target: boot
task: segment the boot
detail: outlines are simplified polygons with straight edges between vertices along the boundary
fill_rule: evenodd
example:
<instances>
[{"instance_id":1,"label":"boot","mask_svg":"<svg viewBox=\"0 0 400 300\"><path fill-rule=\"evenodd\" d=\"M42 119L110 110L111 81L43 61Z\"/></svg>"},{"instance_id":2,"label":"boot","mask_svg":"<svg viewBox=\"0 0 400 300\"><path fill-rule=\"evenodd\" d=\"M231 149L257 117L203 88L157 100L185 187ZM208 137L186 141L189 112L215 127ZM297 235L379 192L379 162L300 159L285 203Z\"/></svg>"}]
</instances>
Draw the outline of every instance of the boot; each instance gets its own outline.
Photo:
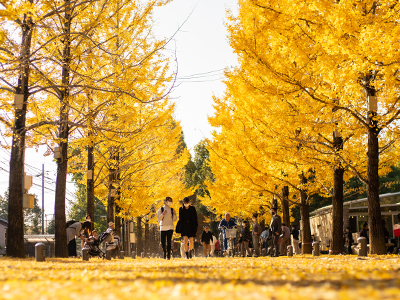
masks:
<instances>
[{"instance_id":1,"label":"boot","mask_svg":"<svg viewBox=\"0 0 400 300\"><path fill-rule=\"evenodd\" d=\"M187 255L185 255L185 259L189 259L189 252L188 251L184 253Z\"/></svg>"},{"instance_id":2,"label":"boot","mask_svg":"<svg viewBox=\"0 0 400 300\"><path fill-rule=\"evenodd\" d=\"M189 258L192 259L192 257L193 249L189 251Z\"/></svg>"},{"instance_id":3,"label":"boot","mask_svg":"<svg viewBox=\"0 0 400 300\"><path fill-rule=\"evenodd\" d=\"M166 259L167 259L167 252L164 251L163 258Z\"/></svg>"}]
</instances>

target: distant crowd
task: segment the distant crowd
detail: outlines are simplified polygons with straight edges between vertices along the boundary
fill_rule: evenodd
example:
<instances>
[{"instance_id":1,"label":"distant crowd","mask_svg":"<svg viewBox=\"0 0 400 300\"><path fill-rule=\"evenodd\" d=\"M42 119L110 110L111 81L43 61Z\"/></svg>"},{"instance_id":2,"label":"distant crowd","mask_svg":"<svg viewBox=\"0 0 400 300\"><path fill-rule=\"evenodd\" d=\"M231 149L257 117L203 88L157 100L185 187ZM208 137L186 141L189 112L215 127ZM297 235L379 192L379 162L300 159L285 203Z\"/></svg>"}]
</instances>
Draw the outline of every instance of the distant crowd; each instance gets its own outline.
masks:
<instances>
[{"instance_id":1,"label":"distant crowd","mask_svg":"<svg viewBox=\"0 0 400 300\"><path fill-rule=\"evenodd\" d=\"M183 199L183 204L179 209L179 219L175 210L171 207L173 202L172 197L165 197L163 206L157 212L157 220L159 224L160 236L160 242L164 259L171 259L172 251L172 239L174 231L181 235L180 253L183 258L190 259L195 255L195 248L197 248L196 255L200 255L198 248L202 247L204 257L228 255L233 255L247 257L269 256L276 257L288 254L288 246L292 244L293 254L300 254L299 231L295 225L288 226L282 222L276 207L271 208L271 219L270 226L266 225L264 231L260 226L257 213L252 215L252 224L245 219L238 225L227 211L218 226L219 231L218 238L211 232L210 227L205 225L199 241L196 237L198 226L197 213L195 207L191 205L188 196ZM109 250L117 249L120 242L119 237L114 235L115 224L111 221L107 230L99 235L94 229L91 217L87 215L85 222L79 222L73 221L67 224L68 253L71 258L77 256L75 236L82 239L82 248L87 247L90 255L104 257L104 253L99 248L101 243L106 242ZM348 227L344 233L345 249L351 255L354 242L352 233ZM359 236L367 238L367 244L369 240L368 223L365 222ZM381 222L384 232L385 243L390 242L389 232L386 228L385 220ZM176 226L173 225L177 221Z\"/></svg>"}]
</instances>

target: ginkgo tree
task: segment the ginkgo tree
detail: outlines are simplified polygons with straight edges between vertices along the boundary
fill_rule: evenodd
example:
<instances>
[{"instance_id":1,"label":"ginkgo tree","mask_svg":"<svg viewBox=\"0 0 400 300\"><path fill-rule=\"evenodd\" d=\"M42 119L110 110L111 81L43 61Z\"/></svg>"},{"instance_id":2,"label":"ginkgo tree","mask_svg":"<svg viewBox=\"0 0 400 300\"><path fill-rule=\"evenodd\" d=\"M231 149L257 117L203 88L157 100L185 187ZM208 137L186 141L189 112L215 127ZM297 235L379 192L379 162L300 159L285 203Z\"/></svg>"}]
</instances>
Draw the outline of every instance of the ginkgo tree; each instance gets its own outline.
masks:
<instances>
[{"instance_id":1,"label":"ginkgo tree","mask_svg":"<svg viewBox=\"0 0 400 300\"><path fill-rule=\"evenodd\" d=\"M399 29L396 22L386 22L382 20L396 20L397 12L396 7L387 3L377 5L374 1L352 2L327 2L271 1L267 3L255 0L247 1L239 1L239 16L229 16L228 29L231 45L239 59L240 67L234 72L228 73L226 82L228 91L216 104L217 113L211 120L212 125L222 128L215 136L211 149L226 144L215 166L231 157L234 167L227 170L228 174L216 175L216 182L235 176L234 170L250 182L246 189L257 187L261 190L273 185L283 181L294 188L296 173L301 177L297 187L300 191L300 198L304 199L304 192L313 190L322 194L332 190L338 208L343 200L343 176L345 169L358 177L367 185L371 230L371 253L385 253L380 217L378 173L387 173L390 161L398 157L394 147L397 140L398 97L397 92L397 49L391 45L398 37L391 34ZM245 169L238 169L239 161L250 166ZM245 187L240 181L232 179L237 186ZM376 109L376 96L379 100L379 110ZM309 183L305 185L307 172ZM332 132L336 132L333 140ZM382 159L378 162L378 154ZM378 147L378 133L380 138ZM264 159L267 163L262 165Z\"/></svg>"},{"instance_id":2,"label":"ginkgo tree","mask_svg":"<svg viewBox=\"0 0 400 300\"><path fill-rule=\"evenodd\" d=\"M33 131L29 138L30 145L47 144L51 150L58 144L61 155L57 158L58 170L57 174L55 210L56 230L56 256L66 256L65 213L65 192L68 163L71 154L67 150L78 141L85 146L94 147L93 135L106 136L105 132L114 134L114 138L135 133L140 126L125 127L126 122L141 123L148 137L152 129L156 130L165 118L156 116L156 112L171 117L171 112L164 114L162 110L167 109L170 100L166 98L173 84L168 58L162 57L162 52L168 40L156 40L152 34L152 12L154 7L168 3L170 1L102 1L98 0L88 1L67 0L63 1L16 1L4 3L7 9L4 13L7 22L13 19L16 12L26 14L22 21L15 22L29 35L22 34L23 40L20 47L10 38L3 39L3 60L9 67L2 72L4 84L10 86L2 88L9 93L5 99L8 103L14 94L23 94L26 100L30 96L30 110L28 114L25 106L16 112L17 128L13 131L22 145L12 147L12 156L18 153L17 162L23 167L23 155L25 132ZM18 226L12 226L15 234L10 233L9 254L15 256L23 256L23 239ZM23 93L12 86L13 69L18 66L26 68L20 72L26 88ZM10 209L15 212L10 214L11 223L21 224L22 207L10 205ZM17 170L21 170L12 158L13 168L10 177L19 182L21 177ZM163 103L157 110L151 111L155 107L143 108L148 104L159 102ZM19 190L21 197L10 197L11 201L22 197L22 187L18 184L9 184ZM15 49L21 49L22 59L11 56ZM11 129L4 134L10 135L13 122L3 118L4 123ZM6 113L11 111L12 106L5 102ZM136 119L130 117L140 111ZM3 36L7 35L7 30L3 30ZM159 121L147 122L153 118ZM111 141L107 148L114 146ZM27 126L24 120L27 115Z\"/></svg>"}]
</instances>

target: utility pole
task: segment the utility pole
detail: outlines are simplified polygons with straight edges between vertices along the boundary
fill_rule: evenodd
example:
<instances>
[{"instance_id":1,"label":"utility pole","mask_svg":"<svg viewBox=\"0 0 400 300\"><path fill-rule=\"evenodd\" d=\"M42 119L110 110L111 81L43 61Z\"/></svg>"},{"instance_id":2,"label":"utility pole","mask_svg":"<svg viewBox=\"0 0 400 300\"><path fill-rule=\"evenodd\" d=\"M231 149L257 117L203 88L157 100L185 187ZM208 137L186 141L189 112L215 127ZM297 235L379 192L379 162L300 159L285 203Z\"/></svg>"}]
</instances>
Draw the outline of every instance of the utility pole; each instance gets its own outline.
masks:
<instances>
[{"instance_id":1,"label":"utility pole","mask_svg":"<svg viewBox=\"0 0 400 300\"><path fill-rule=\"evenodd\" d=\"M44 234L44 164L42 164L42 234Z\"/></svg>"}]
</instances>

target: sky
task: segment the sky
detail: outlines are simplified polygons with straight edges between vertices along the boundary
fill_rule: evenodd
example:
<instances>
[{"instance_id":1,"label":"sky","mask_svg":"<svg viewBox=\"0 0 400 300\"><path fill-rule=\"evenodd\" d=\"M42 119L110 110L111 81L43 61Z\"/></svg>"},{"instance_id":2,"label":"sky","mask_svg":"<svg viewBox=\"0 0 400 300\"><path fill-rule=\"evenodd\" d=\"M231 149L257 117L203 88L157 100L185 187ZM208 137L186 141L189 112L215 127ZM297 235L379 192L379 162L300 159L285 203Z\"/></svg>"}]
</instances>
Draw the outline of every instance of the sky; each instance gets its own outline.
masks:
<instances>
[{"instance_id":1,"label":"sky","mask_svg":"<svg viewBox=\"0 0 400 300\"><path fill-rule=\"evenodd\" d=\"M154 17L154 31L157 37L173 37L167 47L167 55L177 58L178 66L177 84L171 95L176 104L176 119L180 121L182 126L188 148L193 149L196 144L205 138L210 138L212 129L208 122L207 117L213 115L212 100L213 95L219 96L223 95L224 85L221 81L223 77L223 69L236 66L236 58L229 45L224 21L226 16L226 9L230 9L235 13L237 0L174 0L171 4L156 9ZM44 164L45 172L45 213L49 220L54 212L56 169L56 164L51 156L44 157L45 147L41 147L37 150L28 148L25 155L26 173L33 176L33 185L29 193L38 195L40 205L42 199L41 176L42 164ZM0 196L8 189L9 152L0 148ZM67 202L74 199L75 187L69 176L67 183Z\"/></svg>"},{"instance_id":2,"label":"sky","mask_svg":"<svg viewBox=\"0 0 400 300\"><path fill-rule=\"evenodd\" d=\"M213 115L212 100L213 94L217 96L223 95L224 85L221 81L223 77L223 70L228 67L236 66L236 59L228 42L226 29L224 23L227 9L236 10L237 0L176 0L166 6L156 10L155 17L157 34L167 37L173 35L180 26L182 27L170 43L168 49L175 50L178 62L178 85L171 96L176 99L177 107L176 116L181 122L188 147L192 149L200 141L211 136L212 127L208 124L207 117Z\"/></svg>"}]
</instances>

